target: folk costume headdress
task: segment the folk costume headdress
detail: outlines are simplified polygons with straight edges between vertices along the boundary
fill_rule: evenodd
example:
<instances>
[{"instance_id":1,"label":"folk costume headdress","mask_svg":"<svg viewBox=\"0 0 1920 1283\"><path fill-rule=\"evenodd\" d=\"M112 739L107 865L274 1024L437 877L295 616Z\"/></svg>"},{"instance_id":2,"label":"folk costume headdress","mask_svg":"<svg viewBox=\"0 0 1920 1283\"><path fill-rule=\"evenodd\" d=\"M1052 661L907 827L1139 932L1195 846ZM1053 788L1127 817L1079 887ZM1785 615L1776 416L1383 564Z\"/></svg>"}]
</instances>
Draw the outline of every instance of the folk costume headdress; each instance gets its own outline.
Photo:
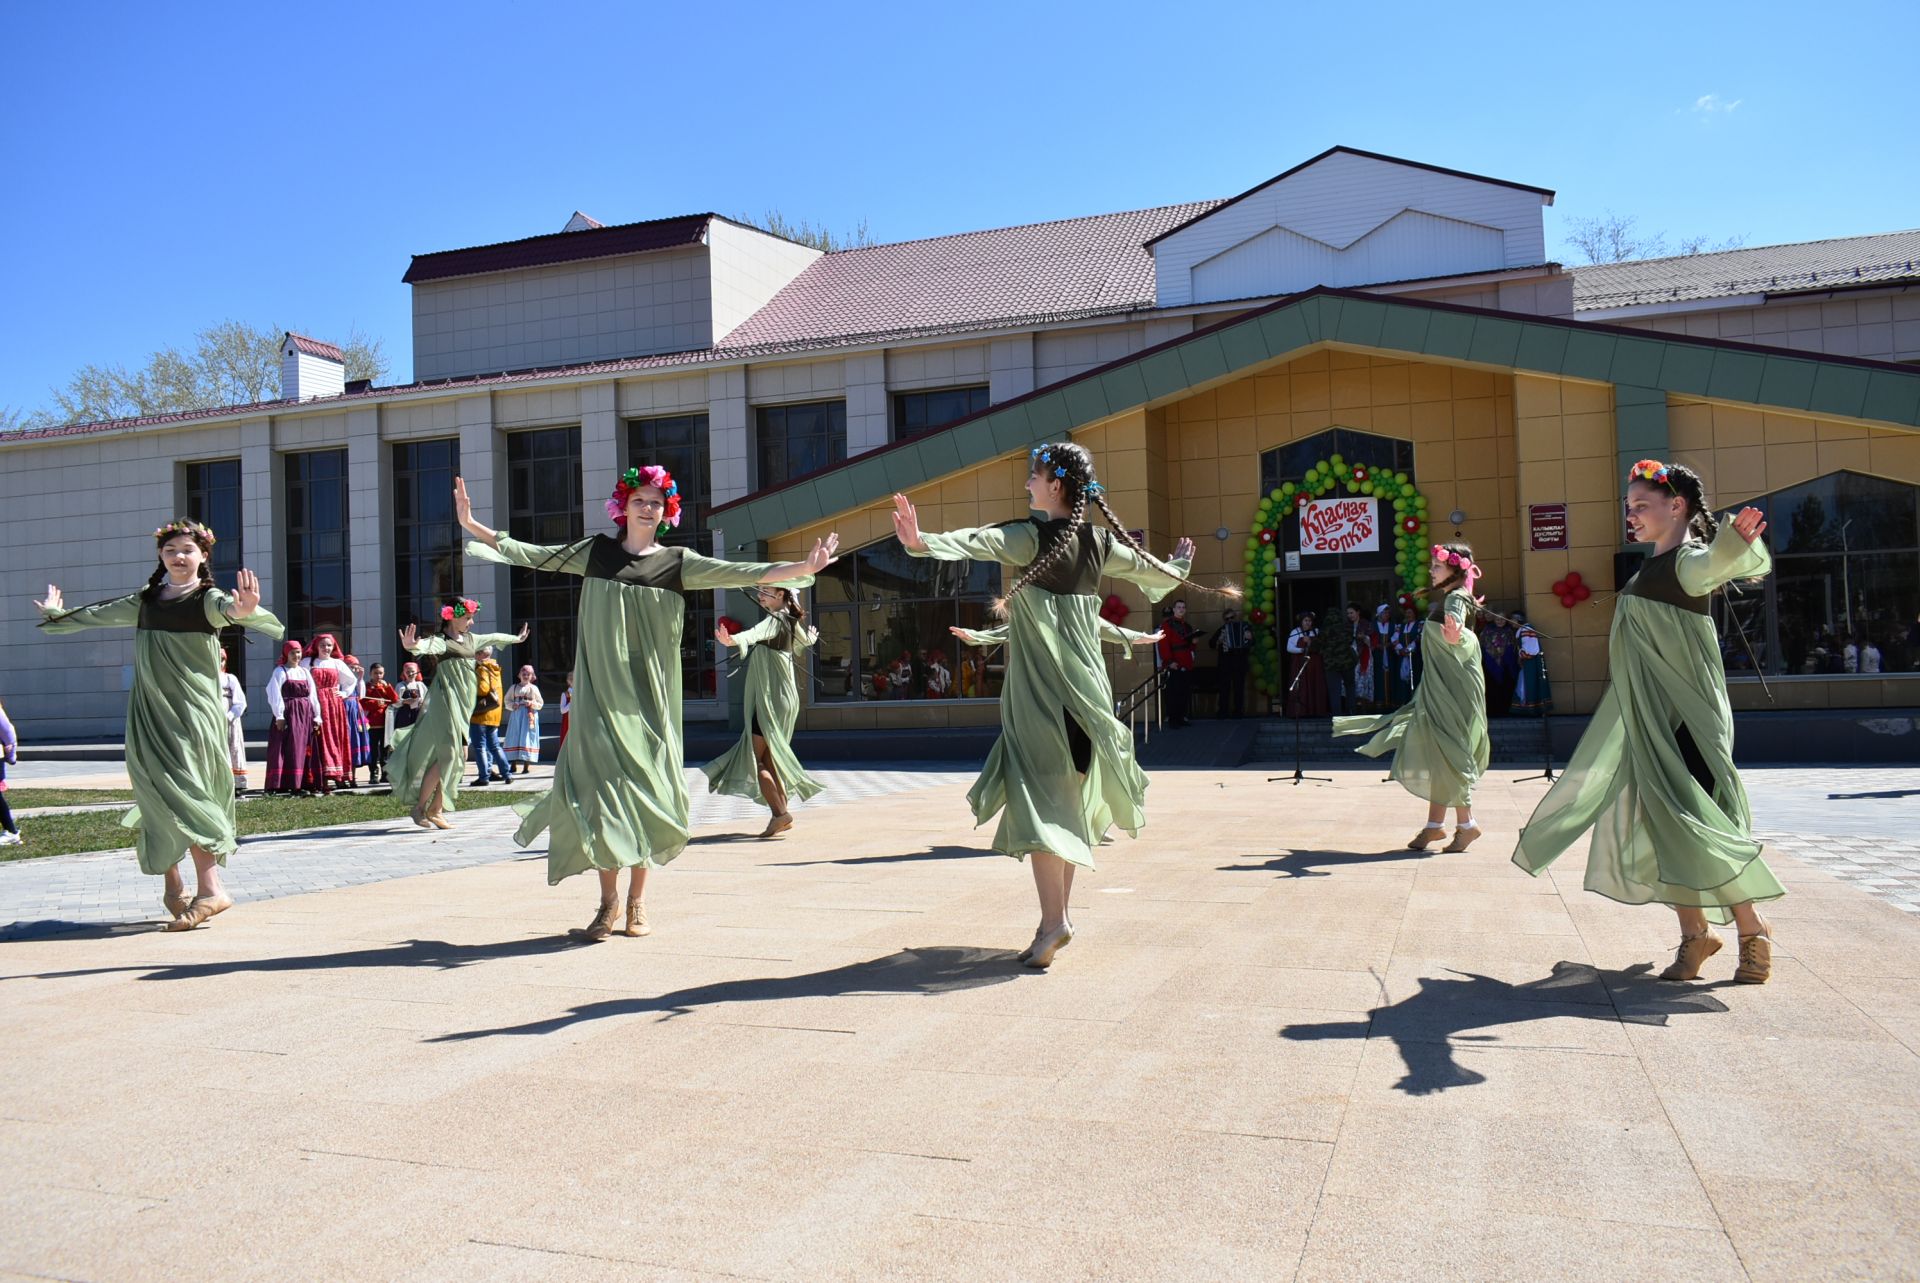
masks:
<instances>
[{"instance_id":1,"label":"folk costume headdress","mask_svg":"<svg viewBox=\"0 0 1920 1283\"><path fill-rule=\"evenodd\" d=\"M624 526L627 522L626 508L632 493L643 486L659 489L663 493L665 504L662 518L655 533L663 535L671 528L680 525L682 506L677 485L670 473L663 467L650 465L645 467L630 467L622 475L606 504L607 515L617 525Z\"/></svg>"}]
</instances>

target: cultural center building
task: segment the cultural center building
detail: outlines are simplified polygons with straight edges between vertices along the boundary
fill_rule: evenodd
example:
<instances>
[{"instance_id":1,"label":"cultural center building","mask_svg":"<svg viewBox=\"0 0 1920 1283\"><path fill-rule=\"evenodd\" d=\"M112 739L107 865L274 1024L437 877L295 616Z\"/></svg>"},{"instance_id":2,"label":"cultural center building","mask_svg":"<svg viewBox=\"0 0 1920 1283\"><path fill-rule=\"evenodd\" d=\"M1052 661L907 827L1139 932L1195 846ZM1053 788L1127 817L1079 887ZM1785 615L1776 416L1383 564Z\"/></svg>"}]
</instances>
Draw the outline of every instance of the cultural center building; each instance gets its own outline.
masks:
<instances>
[{"instance_id":1,"label":"cultural center building","mask_svg":"<svg viewBox=\"0 0 1920 1283\"><path fill-rule=\"evenodd\" d=\"M1757 667L1782 707L1911 711L1920 688L1920 230L1569 270L1547 255L1544 188L1338 146L1228 198L822 253L709 213L607 227L578 214L562 232L413 259L414 381L394 387L343 387L337 348L289 334L281 400L159 417L20 432L0 438L0 521L9 547L6 700L40 739L113 734L123 713L130 651L124 636L43 637L23 603L52 579L77 602L125 592L143 580L156 523L184 511L220 530L216 573L250 564L295 632L335 631L363 658L395 662L394 632L453 591L480 597L497 626L531 622L535 634L513 657L557 682L571 658L574 590L569 582L462 560L449 502L453 476L464 475L482 518L523 538L556 542L606 527L599 503L627 463L664 463L692 502L676 538L731 558L796 556L830 530L848 552L810 594L822 641L813 653L804 726L849 729L985 724L996 718L997 665L959 657L947 628L983 621L1000 568L907 559L890 535L890 495L908 493L931 530L1021 518L1028 447L1069 436L1093 450L1114 509L1158 551L1193 536L1198 578L1243 583L1268 629L1300 610L1390 601L1411 587L1402 548L1459 535L1475 545L1489 606L1526 609L1546 637L1560 712L1588 711L1603 691L1627 465L1648 455L1699 468L1718 507L1766 508L1777 573L1736 602L1752 650L1729 646L1735 705L1758 706ZM712 621L753 612L740 598L693 603L683 657L691 720L725 718L729 679L713 662ZM1595 591L1569 610L1551 589L1573 571ZM273 662L258 644L238 662L255 688ZM1153 617L1137 592L1113 585L1138 627ZM1145 661L1114 655L1116 687L1138 679ZM1192 600L1197 623L1212 625L1218 600Z\"/></svg>"}]
</instances>

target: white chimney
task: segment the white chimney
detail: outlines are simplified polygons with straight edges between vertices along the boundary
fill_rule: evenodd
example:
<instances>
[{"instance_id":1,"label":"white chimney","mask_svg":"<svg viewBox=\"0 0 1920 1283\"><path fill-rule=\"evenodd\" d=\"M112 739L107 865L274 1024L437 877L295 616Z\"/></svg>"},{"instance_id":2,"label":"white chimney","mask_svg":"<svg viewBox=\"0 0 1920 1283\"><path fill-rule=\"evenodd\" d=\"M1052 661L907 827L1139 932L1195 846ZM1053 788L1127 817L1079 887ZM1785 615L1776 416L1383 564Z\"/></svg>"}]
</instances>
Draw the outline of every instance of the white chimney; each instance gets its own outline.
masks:
<instances>
[{"instance_id":1,"label":"white chimney","mask_svg":"<svg viewBox=\"0 0 1920 1283\"><path fill-rule=\"evenodd\" d=\"M339 347L288 331L282 341L281 394L283 399L296 401L341 395L345 389L344 354Z\"/></svg>"}]
</instances>

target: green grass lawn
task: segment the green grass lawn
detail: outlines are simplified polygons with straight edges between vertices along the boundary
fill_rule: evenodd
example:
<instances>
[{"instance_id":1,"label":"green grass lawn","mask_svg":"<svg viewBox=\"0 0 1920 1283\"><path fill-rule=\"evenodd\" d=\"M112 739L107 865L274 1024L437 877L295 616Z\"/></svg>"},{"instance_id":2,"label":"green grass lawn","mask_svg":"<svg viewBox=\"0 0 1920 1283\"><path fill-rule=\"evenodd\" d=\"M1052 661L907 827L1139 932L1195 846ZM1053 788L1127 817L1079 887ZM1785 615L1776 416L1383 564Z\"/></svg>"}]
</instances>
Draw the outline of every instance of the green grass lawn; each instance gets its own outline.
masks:
<instances>
[{"instance_id":1,"label":"green grass lawn","mask_svg":"<svg viewBox=\"0 0 1920 1283\"><path fill-rule=\"evenodd\" d=\"M339 793L331 797L296 798L272 796L244 803L237 808L237 826L240 837L396 819L407 816L410 808L385 792L373 795ZM126 808L26 818L19 821L25 844L0 848L0 862L54 855L131 848L134 834L119 824ZM531 792L492 789L463 791L459 804L462 812L509 805L536 795ZM17 806L48 803L27 803L9 798ZM65 790L61 792L91 793L95 790Z\"/></svg>"},{"instance_id":2,"label":"green grass lawn","mask_svg":"<svg viewBox=\"0 0 1920 1283\"><path fill-rule=\"evenodd\" d=\"M7 795L10 806L16 810L108 803L125 803L134 800L131 791L126 789L59 788L51 787L16 787L8 790Z\"/></svg>"}]
</instances>

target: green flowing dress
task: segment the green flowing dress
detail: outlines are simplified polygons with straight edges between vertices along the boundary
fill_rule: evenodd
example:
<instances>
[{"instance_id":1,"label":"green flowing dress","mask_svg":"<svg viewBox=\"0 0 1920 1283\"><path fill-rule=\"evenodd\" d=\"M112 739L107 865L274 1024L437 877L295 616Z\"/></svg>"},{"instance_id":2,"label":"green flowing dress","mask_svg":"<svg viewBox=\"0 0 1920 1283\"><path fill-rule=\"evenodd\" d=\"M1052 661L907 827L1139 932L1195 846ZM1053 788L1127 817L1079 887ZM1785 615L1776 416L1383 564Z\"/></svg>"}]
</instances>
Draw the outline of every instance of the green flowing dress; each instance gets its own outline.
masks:
<instances>
[{"instance_id":1,"label":"green flowing dress","mask_svg":"<svg viewBox=\"0 0 1920 1283\"><path fill-rule=\"evenodd\" d=\"M413 724L396 732L387 767L393 797L417 808L426 777L436 765L440 772L440 794L444 811L456 811L478 685L475 661L479 651L487 647L502 648L518 643L516 634L478 634L470 632L460 638L430 637L418 639L411 654L439 656L425 709Z\"/></svg>"},{"instance_id":2,"label":"green flowing dress","mask_svg":"<svg viewBox=\"0 0 1920 1283\"><path fill-rule=\"evenodd\" d=\"M812 645L818 635L786 614L770 614L752 629L732 636L732 645L747 656L744 700L745 725L738 741L729 751L703 767L711 792L735 796L764 804L753 741L756 732L764 739L780 780L793 800L808 800L825 787L807 773L790 746L800 704L796 675L798 652Z\"/></svg>"},{"instance_id":3,"label":"green flowing dress","mask_svg":"<svg viewBox=\"0 0 1920 1283\"><path fill-rule=\"evenodd\" d=\"M1011 599L1007 643L1007 666L1000 699L1002 730L968 799L978 825L999 814L993 848L1016 859L1044 850L1085 868L1094 868L1092 849L1110 822L1136 838L1144 823L1145 775L1134 758L1132 732L1115 717L1112 689L1100 648L1099 583L1103 575L1136 584L1155 602L1177 588L1189 569L1185 558L1163 562L1138 553L1111 531L1082 524L1071 551ZM950 561L988 560L1021 570L1033 561L1046 538L1065 521L1028 520L922 536L926 547L910 555Z\"/></svg>"},{"instance_id":4,"label":"green flowing dress","mask_svg":"<svg viewBox=\"0 0 1920 1283\"><path fill-rule=\"evenodd\" d=\"M282 623L263 608L240 620L227 617L232 596L209 586L166 601L154 589L71 611L47 611L40 628L55 635L102 627L135 627L134 671L125 730L126 763L136 804L121 822L135 832L138 863L143 873L161 875L180 861L192 845L209 851L223 866L236 847L234 783L229 754L229 730L221 682L219 631L234 623L276 639L285 635Z\"/></svg>"},{"instance_id":5,"label":"green flowing dress","mask_svg":"<svg viewBox=\"0 0 1920 1283\"><path fill-rule=\"evenodd\" d=\"M1718 634L1708 610L1709 593L1731 580L1764 576L1772 569L1766 545L1746 540L1727 522L1710 546L1691 541L1646 561L1620 593L1609 639L1610 685L1559 780L1548 791L1520 835L1513 862L1537 877L1587 829L1592 828L1585 888L1617 901L1701 908L1718 925L1731 921L1730 906L1779 898L1786 894L1753 841L1748 799L1732 757L1732 719Z\"/></svg>"},{"instance_id":6,"label":"green flowing dress","mask_svg":"<svg viewBox=\"0 0 1920 1283\"><path fill-rule=\"evenodd\" d=\"M1421 800L1456 807L1470 806L1475 783L1487 770L1490 755L1484 675L1477 636L1468 625L1476 606L1469 593L1456 589L1448 593L1443 604L1444 615L1459 622L1464 632L1459 645L1447 645L1438 627L1424 629L1424 670L1410 702L1389 714L1333 717L1332 732L1335 736L1372 735L1357 751L1371 758L1394 753L1390 776Z\"/></svg>"},{"instance_id":7,"label":"green flowing dress","mask_svg":"<svg viewBox=\"0 0 1920 1283\"><path fill-rule=\"evenodd\" d=\"M523 846L549 831L548 883L590 870L665 865L683 850L690 835L690 800L684 775L681 644L688 593L757 585L775 564L716 560L679 546L660 546L638 557L626 551L619 540L603 534L560 545L527 545L500 531L497 549L470 541L467 554L481 560L582 577L569 732L557 758L553 787L526 807L514 840Z\"/></svg>"}]
</instances>

